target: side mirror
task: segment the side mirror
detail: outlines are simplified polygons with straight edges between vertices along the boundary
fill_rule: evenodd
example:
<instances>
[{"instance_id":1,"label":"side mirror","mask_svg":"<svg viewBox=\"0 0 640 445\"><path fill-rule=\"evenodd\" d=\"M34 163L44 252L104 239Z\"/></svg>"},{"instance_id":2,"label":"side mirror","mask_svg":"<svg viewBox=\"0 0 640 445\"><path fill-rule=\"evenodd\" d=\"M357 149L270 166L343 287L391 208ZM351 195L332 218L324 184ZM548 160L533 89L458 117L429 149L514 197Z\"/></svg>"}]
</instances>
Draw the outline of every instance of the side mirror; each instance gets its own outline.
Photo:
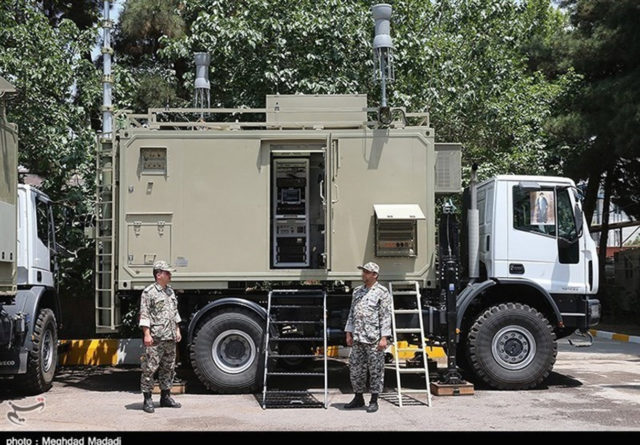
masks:
<instances>
[{"instance_id":1,"label":"side mirror","mask_svg":"<svg viewBox=\"0 0 640 445\"><path fill-rule=\"evenodd\" d=\"M574 209L575 227L576 225L577 239L581 236L583 232L583 228L584 218L582 211L579 205L576 202Z\"/></svg>"}]
</instances>

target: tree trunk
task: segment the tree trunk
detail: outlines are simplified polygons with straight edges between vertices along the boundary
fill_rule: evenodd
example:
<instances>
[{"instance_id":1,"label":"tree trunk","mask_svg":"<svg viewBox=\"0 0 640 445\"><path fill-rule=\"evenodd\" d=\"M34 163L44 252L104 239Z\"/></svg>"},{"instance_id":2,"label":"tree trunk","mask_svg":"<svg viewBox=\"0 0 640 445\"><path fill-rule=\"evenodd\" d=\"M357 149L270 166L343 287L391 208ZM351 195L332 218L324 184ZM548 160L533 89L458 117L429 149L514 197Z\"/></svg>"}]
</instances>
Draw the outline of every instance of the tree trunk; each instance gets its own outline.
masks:
<instances>
[{"instance_id":1,"label":"tree trunk","mask_svg":"<svg viewBox=\"0 0 640 445\"><path fill-rule=\"evenodd\" d=\"M598 192L601 180L602 173L602 169L596 169L590 173L588 180L587 188L584 200L582 205L585 216L586 222L590 228L597 203Z\"/></svg>"},{"instance_id":2,"label":"tree trunk","mask_svg":"<svg viewBox=\"0 0 640 445\"><path fill-rule=\"evenodd\" d=\"M599 259L600 294L606 295L606 285L605 268L607 244L609 228L609 210L611 199L612 186L613 184L614 168L610 168L606 171L606 175L604 185L604 194L601 226L598 255Z\"/></svg>"}]
</instances>

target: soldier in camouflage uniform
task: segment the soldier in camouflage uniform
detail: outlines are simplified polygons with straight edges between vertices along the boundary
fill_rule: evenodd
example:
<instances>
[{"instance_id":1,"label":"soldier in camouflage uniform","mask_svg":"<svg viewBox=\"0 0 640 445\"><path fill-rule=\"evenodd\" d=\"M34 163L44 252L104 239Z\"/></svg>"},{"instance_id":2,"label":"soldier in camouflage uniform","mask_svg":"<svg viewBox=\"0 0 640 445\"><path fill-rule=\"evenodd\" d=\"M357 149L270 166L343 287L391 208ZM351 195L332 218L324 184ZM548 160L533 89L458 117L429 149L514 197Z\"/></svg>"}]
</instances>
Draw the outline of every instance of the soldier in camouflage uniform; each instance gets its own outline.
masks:
<instances>
[{"instance_id":1,"label":"soldier in camouflage uniform","mask_svg":"<svg viewBox=\"0 0 640 445\"><path fill-rule=\"evenodd\" d=\"M166 407L179 408L181 405L172 399L170 393L173 380L176 356L176 343L181 341L181 333L178 324L181 320L177 305L177 299L173 290L169 285L173 269L164 261L157 261L153 267L155 282L144 289L141 297L139 326L143 329L145 351L142 357L141 389L144 395L143 410L148 413L154 413L154 407L151 395L154 384L154 374L158 369L159 384L161 391L160 407Z\"/></svg>"},{"instance_id":2,"label":"soldier in camouflage uniform","mask_svg":"<svg viewBox=\"0 0 640 445\"><path fill-rule=\"evenodd\" d=\"M344 406L347 410L364 406L363 394L366 389L366 380L368 372L371 400L366 412L376 412L378 408L378 394L383 390L384 374L384 356L391 334L391 318L392 306L391 297L387 289L378 283L379 267L376 263L369 262L363 266L358 266L362 271L362 278L365 284L354 289L351 307L345 328L347 345L352 347L349 359L351 381L355 395L354 399Z\"/></svg>"}]
</instances>

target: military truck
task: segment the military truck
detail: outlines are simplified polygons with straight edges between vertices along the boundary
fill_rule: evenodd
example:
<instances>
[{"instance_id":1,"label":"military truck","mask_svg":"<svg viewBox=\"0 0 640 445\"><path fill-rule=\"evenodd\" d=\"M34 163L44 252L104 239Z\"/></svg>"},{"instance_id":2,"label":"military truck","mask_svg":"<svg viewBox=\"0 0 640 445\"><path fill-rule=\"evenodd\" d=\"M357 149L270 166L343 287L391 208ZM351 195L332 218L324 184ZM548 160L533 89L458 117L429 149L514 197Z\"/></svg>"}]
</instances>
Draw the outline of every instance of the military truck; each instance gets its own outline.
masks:
<instances>
[{"instance_id":1,"label":"military truck","mask_svg":"<svg viewBox=\"0 0 640 445\"><path fill-rule=\"evenodd\" d=\"M14 376L16 386L28 393L39 393L50 389L57 365L57 344L60 315L60 303L54 282L55 276L57 253L51 201L44 193L30 186L18 184L18 132L16 126L8 122L5 111L7 98L15 93L15 88L0 76L0 225L2 233L0 237L0 376Z\"/></svg>"},{"instance_id":2,"label":"military truck","mask_svg":"<svg viewBox=\"0 0 640 445\"><path fill-rule=\"evenodd\" d=\"M381 83L380 106L370 108L366 95L266 95L264 108L209 108L208 54L196 53L195 108L157 108L140 115L124 111L113 117L109 8L105 6L103 131L97 144L97 184L95 224L89 231L96 241L96 329L102 333L118 333L123 309L134 308L142 289L151 282L154 261L167 260L177 269L172 277L187 330L185 353L203 385L216 392L251 392L262 386L269 336L282 340L275 350L284 367L299 368L318 346L344 345L344 329L353 290L361 278L356 266L373 260L381 266L381 282L418 290L419 307L402 315L408 324L421 316L425 325L418 335L396 329L399 338L428 336L430 343L443 345L448 355L447 380L456 382L458 363L486 384L501 389L534 388L548 376L556 359L556 339L587 329L599 321L598 282L596 249L585 223L574 181L560 177L500 176L477 184L475 168L465 198L465 230L459 231L452 203L436 212L436 198L461 193L461 144L438 143L427 112L412 112L388 104L387 87L393 80L393 44L390 34L391 5L373 5L375 79ZM299 302L279 306L286 314L271 324L271 295L285 289L326 294L326 328ZM394 300L402 300L405 292L396 292ZM459 234L465 234L461 253Z\"/></svg>"},{"instance_id":3,"label":"military truck","mask_svg":"<svg viewBox=\"0 0 640 445\"><path fill-rule=\"evenodd\" d=\"M117 331L121 301L135 301L151 279L153 262L165 258L177 269L173 277L182 315L188 315L188 342L193 367L206 386L220 392L252 391L259 386L267 291L283 287L322 288L328 292L328 343L341 344L352 289L360 283L357 265L372 260L381 265L381 281L419 283L427 338L445 342L449 325L441 301L438 246L436 242L436 196L461 192L461 145L437 143L427 115L392 108L401 118L382 128L375 116L379 109L368 107L365 95L271 95L263 109L204 109L211 116L264 114L264 121L187 119L194 109L152 109L146 114L122 114L108 151L100 150L97 228L97 328L104 333ZM585 224L574 182L564 177L499 176L478 185L475 195L477 240L466 244L476 251L479 273L473 279L460 275L456 282L455 347L477 377L497 388L528 388L539 384L550 372L556 356L556 339L598 322L599 302L588 297L597 291L597 255ZM317 344L304 341L287 343L287 355L304 354ZM281 335L313 337L313 326L290 326ZM544 216L540 212L539 195L547 201ZM496 346L506 337L508 349Z\"/></svg>"}]
</instances>

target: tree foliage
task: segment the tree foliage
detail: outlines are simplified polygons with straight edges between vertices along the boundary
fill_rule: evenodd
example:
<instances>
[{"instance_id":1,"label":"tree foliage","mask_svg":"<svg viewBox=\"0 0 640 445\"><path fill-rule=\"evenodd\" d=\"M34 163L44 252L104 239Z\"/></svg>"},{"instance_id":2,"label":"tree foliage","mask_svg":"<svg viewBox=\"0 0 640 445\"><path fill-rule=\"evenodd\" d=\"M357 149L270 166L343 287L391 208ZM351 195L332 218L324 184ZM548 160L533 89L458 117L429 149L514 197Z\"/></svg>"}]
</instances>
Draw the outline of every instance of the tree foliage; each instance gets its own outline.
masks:
<instances>
[{"instance_id":1,"label":"tree foliage","mask_svg":"<svg viewBox=\"0 0 640 445\"><path fill-rule=\"evenodd\" d=\"M429 109L439 140L459 140L465 144L465 158L482 163L484 176L500 172L525 173L559 172L552 152L546 150L546 125L556 103L579 78L571 71L549 76L544 72L554 38L566 24L566 18L546 0L497 2L490 0L448 0L429 2L407 0L394 5L393 32L396 49L396 81L392 88L392 104L416 110ZM176 5L175 13L182 15L185 27L184 35L158 37L158 60L170 74L166 84L175 84L176 96L188 101L193 85L193 52L208 51L211 55L212 104L228 106L263 106L266 93L367 93L374 102L378 97L378 88L372 81L371 41L372 27L368 1L331 0L320 5L312 0L283 1L247 0L236 2L220 0L189 0ZM129 100L140 106L144 101Z\"/></svg>"},{"instance_id":2,"label":"tree foliage","mask_svg":"<svg viewBox=\"0 0 640 445\"><path fill-rule=\"evenodd\" d=\"M93 155L95 144L95 134L91 126L91 116L98 113L97 101L100 88L99 76L88 55L95 41L95 31L90 28L81 30L72 20L62 17L53 26L38 1L0 2L0 74L16 86L17 96L9 102L9 120L19 125L19 164L45 179L41 188L55 201L63 204L58 207L58 242L72 251L80 249L78 257L62 259L63 292L71 290L91 296L90 252L82 249L87 246L80 228L68 229L61 214L64 206L74 208L77 213L88 212L93 196Z\"/></svg>"}]
</instances>

